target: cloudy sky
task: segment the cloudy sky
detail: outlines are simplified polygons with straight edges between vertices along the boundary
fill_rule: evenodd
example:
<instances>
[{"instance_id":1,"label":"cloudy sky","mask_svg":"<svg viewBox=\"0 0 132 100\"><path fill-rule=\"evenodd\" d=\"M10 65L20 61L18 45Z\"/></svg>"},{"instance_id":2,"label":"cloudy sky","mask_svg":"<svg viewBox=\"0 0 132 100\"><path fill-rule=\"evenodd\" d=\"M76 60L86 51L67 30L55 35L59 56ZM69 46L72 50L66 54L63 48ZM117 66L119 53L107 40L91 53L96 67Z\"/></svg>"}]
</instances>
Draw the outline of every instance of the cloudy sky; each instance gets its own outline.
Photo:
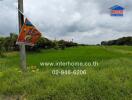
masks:
<instances>
[{"instance_id":1,"label":"cloudy sky","mask_svg":"<svg viewBox=\"0 0 132 100\"><path fill-rule=\"evenodd\" d=\"M75 42L89 44L95 44L99 43L104 40L109 40L118 38L124 36L132 36L132 0L24 0L24 12L25 16L29 18L34 25L44 34L42 35L51 39L61 39L70 40L74 39ZM10 32L14 32L18 34L18 27L17 4L17 0L0 0L0 36L5 36L9 35ZM125 7L125 12L124 17L114 17L110 16L110 10L109 8L117 4L124 7Z\"/></svg>"}]
</instances>

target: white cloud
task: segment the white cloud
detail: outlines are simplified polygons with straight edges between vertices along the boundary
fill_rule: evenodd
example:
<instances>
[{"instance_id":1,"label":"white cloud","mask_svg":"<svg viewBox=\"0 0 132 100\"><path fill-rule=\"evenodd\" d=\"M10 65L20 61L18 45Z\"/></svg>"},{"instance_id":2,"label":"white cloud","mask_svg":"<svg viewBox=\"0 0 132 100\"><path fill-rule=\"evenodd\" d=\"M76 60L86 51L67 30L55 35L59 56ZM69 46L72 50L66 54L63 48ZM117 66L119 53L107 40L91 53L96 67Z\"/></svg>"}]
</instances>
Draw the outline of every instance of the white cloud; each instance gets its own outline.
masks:
<instances>
[{"instance_id":1,"label":"white cloud","mask_svg":"<svg viewBox=\"0 0 132 100\"><path fill-rule=\"evenodd\" d=\"M94 44L99 43L104 40L114 39L119 37L126 36L132 36L132 23L132 1L127 0L120 0L119 2L112 0L24 0L24 8L25 14L37 27L40 31L44 33L44 36L48 37L52 39L56 38L61 39L71 40L72 39L77 42L82 43ZM16 3L17 0L5 0L1 2L0 3L1 7L0 12L0 33L1 33L5 35L10 32L18 32L17 23L17 10L15 9ZM121 5L126 8L124 17L111 17L110 14L109 8L116 4L117 4Z\"/></svg>"}]
</instances>

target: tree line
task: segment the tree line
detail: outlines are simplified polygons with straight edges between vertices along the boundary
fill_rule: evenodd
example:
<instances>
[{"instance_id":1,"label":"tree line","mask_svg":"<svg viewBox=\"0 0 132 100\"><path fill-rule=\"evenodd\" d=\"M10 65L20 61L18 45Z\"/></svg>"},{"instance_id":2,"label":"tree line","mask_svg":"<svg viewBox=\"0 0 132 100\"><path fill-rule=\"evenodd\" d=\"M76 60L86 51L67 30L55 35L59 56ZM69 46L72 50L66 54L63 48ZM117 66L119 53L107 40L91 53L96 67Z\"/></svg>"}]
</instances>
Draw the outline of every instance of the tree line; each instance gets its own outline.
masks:
<instances>
[{"instance_id":1,"label":"tree line","mask_svg":"<svg viewBox=\"0 0 132 100\"><path fill-rule=\"evenodd\" d=\"M61 49L63 50L68 47L73 47L78 46L78 44L73 42L74 41L68 41L62 40L56 41L58 40L50 40L46 38L42 37L41 37L38 41L34 47L28 46L26 46L26 50L29 51L38 51L42 49L49 49L53 48L57 50L57 49ZM17 51L19 50L19 46L17 45L16 44L17 39L18 35L14 33L10 33L10 36L4 37L0 37L0 55L2 55L2 52L11 51Z\"/></svg>"},{"instance_id":2,"label":"tree line","mask_svg":"<svg viewBox=\"0 0 132 100\"><path fill-rule=\"evenodd\" d=\"M103 41L102 40L101 45L125 45L132 46L132 37L130 36L126 37L124 37L114 40L107 41Z\"/></svg>"}]
</instances>

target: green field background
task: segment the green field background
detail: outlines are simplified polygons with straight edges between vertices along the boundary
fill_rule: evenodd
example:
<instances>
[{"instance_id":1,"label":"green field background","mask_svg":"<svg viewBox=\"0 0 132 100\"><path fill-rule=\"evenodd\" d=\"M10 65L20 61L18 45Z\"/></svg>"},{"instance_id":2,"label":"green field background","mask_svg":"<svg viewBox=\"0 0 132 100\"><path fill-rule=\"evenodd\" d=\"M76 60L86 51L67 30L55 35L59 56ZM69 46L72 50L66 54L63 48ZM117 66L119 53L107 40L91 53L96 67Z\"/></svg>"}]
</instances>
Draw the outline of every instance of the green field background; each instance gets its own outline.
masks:
<instances>
[{"instance_id":1,"label":"green field background","mask_svg":"<svg viewBox=\"0 0 132 100\"><path fill-rule=\"evenodd\" d=\"M65 50L56 50L52 49L48 50L43 50L40 52L34 53L36 52L27 52L27 60L28 72L22 72L19 66L19 52L12 52L6 53L6 57L0 59L0 100L17 100L18 97L21 100L132 100L132 46L83 46L81 47L66 48ZM93 67L87 67L83 66L77 67L68 66L62 67L56 67L58 66L53 67L49 66L45 67L40 66L40 62L57 62L61 61L82 62L96 61L99 62L99 66ZM87 75L52 75L51 71L55 69L83 69L87 70Z\"/></svg>"}]
</instances>

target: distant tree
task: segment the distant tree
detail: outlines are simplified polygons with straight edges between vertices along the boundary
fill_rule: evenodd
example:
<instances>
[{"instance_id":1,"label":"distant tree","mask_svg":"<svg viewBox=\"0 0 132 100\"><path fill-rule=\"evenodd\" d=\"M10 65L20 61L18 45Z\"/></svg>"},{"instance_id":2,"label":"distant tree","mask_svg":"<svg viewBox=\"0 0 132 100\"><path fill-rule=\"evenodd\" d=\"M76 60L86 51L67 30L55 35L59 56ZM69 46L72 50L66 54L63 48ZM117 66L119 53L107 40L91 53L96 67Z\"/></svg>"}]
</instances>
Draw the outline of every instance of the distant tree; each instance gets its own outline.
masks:
<instances>
[{"instance_id":1,"label":"distant tree","mask_svg":"<svg viewBox=\"0 0 132 100\"><path fill-rule=\"evenodd\" d=\"M45 38L45 42L44 46L45 44L45 49L49 49L54 47L54 45L53 41L49 40L50 39ZM56 43L56 45L57 45L57 44Z\"/></svg>"},{"instance_id":2,"label":"distant tree","mask_svg":"<svg viewBox=\"0 0 132 100\"><path fill-rule=\"evenodd\" d=\"M4 57L5 47L4 49L3 44L4 38L0 38L0 57Z\"/></svg>"},{"instance_id":3,"label":"distant tree","mask_svg":"<svg viewBox=\"0 0 132 100\"><path fill-rule=\"evenodd\" d=\"M10 50L19 50L19 46L17 45L16 44L17 39L18 35L14 33L10 33Z\"/></svg>"},{"instance_id":4,"label":"distant tree","mask_svg":"<svg viewBox=\"0 0 132 100\"><path fill-rule=\"evenodd\" d=\"M26 46L26 50L29 51L40 51L40 49L51 49L49 48L59 49L59 48L63 50L67 47L73 47L79 45L76 43L72 43L74 42L70 41L71 42L62 40L59 41L55 40L53 41L43 37L41 37L38 41L35 46L31 47L32 46ZM14 33L10 33L10 36L6 37L0 37L0 50L3 51L1 50L10 51L17 51L19 50L19 46L17 45L16 44L16 40L17 42L18 35ZM2 55L2 52L1 53Z\"/></svg>"},{"instance_id":5,"label":"distant tree","mask_svg":"<svg viewBox=\"0 0 132 100\"><path fill-rule=\"evenodd\" d=\"M37 45L39 48L45 48L45 44L44 46L45 42L45 39L42 37L38 40Z\"/></svg>"},{"instance_id":6,"label":"distant tree","mask_svg":"<svg viewBox=\"0 0 132 100\"><path fill-rule=\"evenodd\" d=\"M101 42L101 45L127 45L132 46L132 37L123 37L116 40L104 41Z\"/></svg>"},{"instance_id":7,"label":"distant tree","mask_svg":"<svg viewBox=\"0 0 132 100\"><path fill-rule=\"evenodd\" d=\"M66 47L66 42L64 40L60 40L59 42L58 40L59 46L63 51Z\"/></svg>"},{"instance_id":8,"label":"distant tree","mask_svg":"<svg viewBox=\"0 0 132 100\"><path fill-rule=\"evenodd\" d=\"M53 45L54 49L58 50L59 48L59 46L58 41L54 40L53 43Z\"/></svg>"}]
</instances>

